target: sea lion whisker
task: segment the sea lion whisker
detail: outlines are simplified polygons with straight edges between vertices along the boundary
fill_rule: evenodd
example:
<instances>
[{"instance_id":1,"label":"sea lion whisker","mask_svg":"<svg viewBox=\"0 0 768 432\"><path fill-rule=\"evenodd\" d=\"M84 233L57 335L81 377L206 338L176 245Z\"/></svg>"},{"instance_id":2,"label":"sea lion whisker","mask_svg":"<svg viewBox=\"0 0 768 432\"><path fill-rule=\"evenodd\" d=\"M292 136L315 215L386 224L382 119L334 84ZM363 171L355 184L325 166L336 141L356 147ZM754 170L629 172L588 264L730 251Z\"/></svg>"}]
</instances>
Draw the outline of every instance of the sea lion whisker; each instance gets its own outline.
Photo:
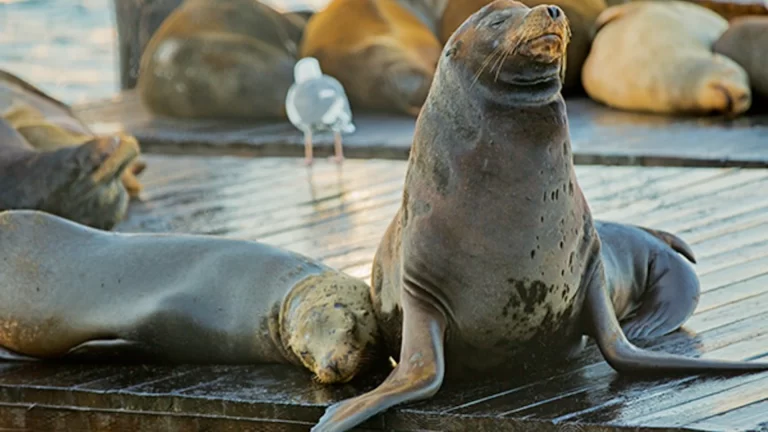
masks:
<instances>
[{"instance_id":1,"label":"sea lion whisker","mask_svg":"<svg viewBox=\"0 0 768 432\"><path fill-rule=\"evenodd\" d=\"M494 78L494 82L498 81L498 78L502 68L507 59L507 58L513 53L505 49L504 55L498 65L496 73Z\"/></svg>"},{"instance_id":2,"label":"sea lion whisker","mask_svg":"<svg viewBox=\"0 0 768 432\"><path fill-rule=\"evenodd\" d=\"M482 63L478 71L474 76L472 83L470 85L470 90L474 86L481 76L485 69L491 62L496 55L502 55L503 51L503 45L501 44L496 48L489 54L487 56Z\"/></svg>"}]
</instances>

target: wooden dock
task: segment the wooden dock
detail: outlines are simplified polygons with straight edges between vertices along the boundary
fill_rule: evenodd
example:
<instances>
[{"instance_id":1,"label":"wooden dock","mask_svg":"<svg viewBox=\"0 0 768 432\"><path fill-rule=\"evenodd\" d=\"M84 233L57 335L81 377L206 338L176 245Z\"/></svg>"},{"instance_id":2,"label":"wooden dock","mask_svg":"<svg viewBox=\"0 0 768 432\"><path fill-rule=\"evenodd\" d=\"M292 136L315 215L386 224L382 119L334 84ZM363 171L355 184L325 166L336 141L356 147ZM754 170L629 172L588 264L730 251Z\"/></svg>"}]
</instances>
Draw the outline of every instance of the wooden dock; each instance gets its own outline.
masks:
<instances>
[{"instance_id":1,"label":"wooden dock","mask_svg":"<svg viewBox=\"0 0 768 432\"><path fill-rule=\"evenodd\" d=\"M719 117L669 117L612 110L585 97L566 97L575 163L581 164L722 167L768 167L768 106L757 107L748 114L730 120ZM128 90L112 100L78 106L76 111L100 132L127 131L135 135L146 152L173 154L268 156L303 156L303 137L288 121L259 124L225 122L213 120L189 121L152 117L144 108L133 90ZM344 137L346 156L356 158L407 159L415 126L415 119L410 117L355 113L356 133ZM316 136L315 153L320 156L333 154L333 136Z\"/></svg>"},{"instance_id":2,"label":"wooden dock","mask_svg":"<svg viewBox=\"0 0 768 432\"><path fill-rule=\"evenodd\" d=\"M297 158L240 158L224 156L173 156L147 154L148 170L141 176L146 186L143 202L132 204L128 219L116 229L125 232L165 231L206 233L258 240L314 256L353 275L368 279L373 253L401 198L405 162L389 160L347 160L341 169L321 159L309 173ZM307 431L323 412L326 405L375 386L384 376L371 376L353 384L328 388L312 383L307 373L287 366L257 365L244 367L134 365L0 364L0 431ZM578 165L576 173L597 218L641 224L675 232L691 243L697 257L703 292L698 309L685 328L654 343L651 348L688 355L728 359L755 359L768 353L768 169L611 166ZM661 430L768 431L768 372L721 378L695 376L645 380L618 377L591 344L578 361L553 368L521 370L519 374L461 386L448 383L433 399L396 408L367 422L361 430L438 431L556 431ZM721 145L730 146L735 139L728 138Z\"/></svg>"}]
</instances>

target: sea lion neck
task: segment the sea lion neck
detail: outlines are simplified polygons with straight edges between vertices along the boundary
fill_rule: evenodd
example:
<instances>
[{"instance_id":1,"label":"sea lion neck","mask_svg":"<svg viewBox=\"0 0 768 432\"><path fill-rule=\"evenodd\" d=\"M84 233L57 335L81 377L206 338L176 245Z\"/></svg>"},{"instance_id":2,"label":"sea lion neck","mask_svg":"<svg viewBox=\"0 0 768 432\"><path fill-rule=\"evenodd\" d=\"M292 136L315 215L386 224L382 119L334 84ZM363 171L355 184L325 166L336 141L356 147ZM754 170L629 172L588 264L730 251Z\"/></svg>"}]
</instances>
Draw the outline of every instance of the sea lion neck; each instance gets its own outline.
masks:
<instances>
[{"instance_id":1,"label":"sea lion neck","mask_svg":"<svg viewBox=\"0 0 768 432\"><path fill-rule=\"evenodd\" d=\"M421 148L436 147L430 151L455 155L469 151L482 151L489 146L496 146L504 152L544 151L555 142L559 146L567 140L568 132L565 102L558 91L550 95L549 90L541 95L546 98L545 102L536 102L524 97L494 95L494 89L481 85L473 86L454 65L440 65L433 85L433 89L426 101L419 123L434 121L436 117L441 117L442 131L433 131L429 128L418 128L423 133L436 133L436 140L424 139L417 142ZM453 139L447 140L437 138L449 136Z\"/></svg>"}]
</instances>

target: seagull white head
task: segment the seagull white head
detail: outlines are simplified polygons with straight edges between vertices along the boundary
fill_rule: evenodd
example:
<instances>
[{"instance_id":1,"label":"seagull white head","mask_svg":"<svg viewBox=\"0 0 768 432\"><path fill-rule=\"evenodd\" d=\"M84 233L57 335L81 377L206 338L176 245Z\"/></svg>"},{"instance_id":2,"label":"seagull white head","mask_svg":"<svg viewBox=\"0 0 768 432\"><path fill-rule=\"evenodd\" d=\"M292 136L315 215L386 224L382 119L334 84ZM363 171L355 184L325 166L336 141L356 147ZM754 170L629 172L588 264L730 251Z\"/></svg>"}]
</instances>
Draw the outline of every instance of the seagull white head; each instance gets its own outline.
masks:
<instances>
[{"instance_id":1,"label":"seagull white head","mask_svg":"<svg viewBox=\"0 0 768 432\"><path fill-rule=\"evenodd\" d=\"M294 75L296 83L301 83L313 79L322 78L322 72L318 60L313 57L306 57L299 60L294 67Z\"/></svg>"}]
</instances>

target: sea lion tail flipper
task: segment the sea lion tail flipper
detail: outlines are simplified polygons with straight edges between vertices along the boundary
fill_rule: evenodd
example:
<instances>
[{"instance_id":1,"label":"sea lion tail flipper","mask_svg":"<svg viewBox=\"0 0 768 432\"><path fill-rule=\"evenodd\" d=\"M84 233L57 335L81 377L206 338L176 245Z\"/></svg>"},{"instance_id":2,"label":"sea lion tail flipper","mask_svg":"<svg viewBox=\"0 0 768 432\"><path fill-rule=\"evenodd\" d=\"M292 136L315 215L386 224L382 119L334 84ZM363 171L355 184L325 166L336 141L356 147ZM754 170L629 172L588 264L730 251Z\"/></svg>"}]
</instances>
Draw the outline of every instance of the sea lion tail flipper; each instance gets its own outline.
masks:
<instances>
[{"instance_id":1,"label":"sea lion tail flipper","mask_svg":"<svg viewBox=\"0 0 768 432\"><path fill-rule=\"evenodd\" d=\"M683 240L679 237L671 233L665 231L653 229L641 226L636 226L639 228L658 238L669 246L674 250L682 255L692 263L697 263L695 255L691 247Z\"/></svg>"},{"instance_id":2,"label":"sea lion tail flipper","mask_svg":"<svg viewBox=\"0 0 768 432\"><path fill-rule=\"evenodd\" d=\"M445 368L443 349L445 329L445 318L435 307L403 290L403 336L399 363L383 383L373 390L359 396L339 402L327 408L325 413L311 430L313 432L339 432L349 430L388 408L404 403L428 398L434 395L442 385Z\"/></svg>"},{"instance_id":3,"label":"sea lion tail flipper","mask_svg":"<svg viewBox=\"0 0 768 432\"><path fill-rule=\"evenodd\" d=\"M635 346L627 339L620 326L610 298L605 288L606 279L602 265L598 264L584 286L586 290L585 309L588 332L595 340L602 354L611 367L621 373L647 374L680 373L692 374L706 372L752 372L768 370L768 362L734 361L695 358L667 353L650 351Z\"/></svg>"}]
</instances>

